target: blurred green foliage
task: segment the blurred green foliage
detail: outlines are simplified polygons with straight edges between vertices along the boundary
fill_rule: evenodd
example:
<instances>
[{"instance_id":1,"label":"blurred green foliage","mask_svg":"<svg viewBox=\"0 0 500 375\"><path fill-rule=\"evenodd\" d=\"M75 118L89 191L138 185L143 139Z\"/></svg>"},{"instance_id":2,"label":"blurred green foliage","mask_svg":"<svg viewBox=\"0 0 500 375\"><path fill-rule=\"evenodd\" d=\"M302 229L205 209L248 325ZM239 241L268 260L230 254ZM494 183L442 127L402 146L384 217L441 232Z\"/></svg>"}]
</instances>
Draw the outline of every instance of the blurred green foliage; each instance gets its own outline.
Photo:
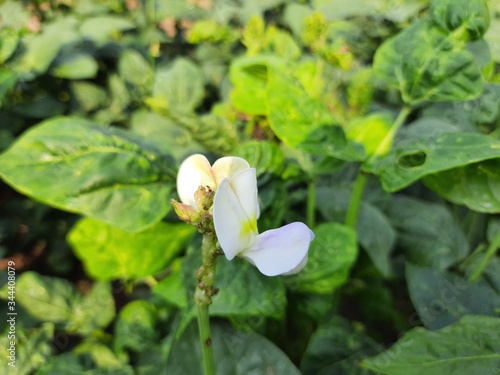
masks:
<instances>
[{"instance_id":1,"label":"blurred green foliage","mask_svg":"<svg viewBox=\"0 0 500 375\"><path fill-rule=\"evenodd\" d=\"M439 374L499 374L500 261L496 253L500 238L500 69L500 4L483 0L119 0L64 0L30 1L5 0L0 2L0 260L0 312L5 319L14 300L16 315L16 368L11 367L7 356L0 357L1 374L201 374L197 332L193 323L195 272L200 263L200 239L189 226L180 223L170 209L178 165L187 156L200 151L213 160L222 155L242 155L258 172L262 231L296 220L307 222L315 231L307 266L299 275L267 278L248 263L218 259L216 285L221 290L211 307L217 374ZM8 261L16 263L15 300L8 283ZM0 347L9 348L8 325L1 325Z\"/></svg>"}]
</instances>

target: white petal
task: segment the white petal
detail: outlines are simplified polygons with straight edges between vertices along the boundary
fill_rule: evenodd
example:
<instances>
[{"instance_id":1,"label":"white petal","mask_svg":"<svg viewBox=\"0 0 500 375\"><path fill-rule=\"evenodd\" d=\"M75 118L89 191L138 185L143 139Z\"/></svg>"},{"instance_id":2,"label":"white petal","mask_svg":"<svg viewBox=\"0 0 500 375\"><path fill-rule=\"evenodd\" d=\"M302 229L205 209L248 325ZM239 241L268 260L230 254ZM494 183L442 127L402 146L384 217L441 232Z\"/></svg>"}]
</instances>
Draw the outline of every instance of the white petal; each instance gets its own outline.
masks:
<instances>
[{"instance_id":1,"label":"white petal","mask_svg":"<svg viewBox=\"0 0 500 375\"><path fill-rule=\"evenodd\" d=\"M241 205L230 184L230 180L226 177L219 185L214 198L213 209L213 215L214 225L217 237L227 259L231 260L239 253L252 245L258 233L257 230L256 217L248 218Z\"/></svg>"},{"instance_id":2,"label":"white petal","mask_svg":"<svg viewBox=\"0 0 500 375\"><path fill-rule=\"evenodd\" d=\"M253 263L265 276L274 276L291 272L302 265L305 265L305 261L310 243L314 238L314 233L303 223L295 222L279 228L267 231L257 236L256 240L251 248L241 254L246 259Z\"/></svg>"},{"instance_id":3,"label":"white petal","mask_svg":"<svg viewBox=\"0 0 500 375\"><path fill-rule=\"evenodd\" d=\"M217 187L212 173L210 164L206 157L200 154L194 154L183 161L179 169L177 177L177 191L182 203L188 204L196 208L194 197L194 193L198 190L199 186L209 186L214 189Z\"/></svg>"},{"instance_id":4,"label":"white petal","mask_svg":"<svg viewBox=\"0 0 500 375\"><path fill-rule=\"evenodd\" d=\"M229 177L230 178L242 171L251 168L249 164L244 158L228 156L219 159L213 164L212 168L212 172L214 176L215 181L218 185L225 178Z\"/></svg>"},{"instance_id":5,"label":"white petal","mask_svg":"<svg viewBox=\"0 0 500 375\"><path fill-rule=\"evenodd\" d=\"M229 179L231 187L248 219L252 220L254 217L256 221L260 215L260 210L258 202L258 194L256 172L255 168L249 168L237 174Z\"/></svg>"}]
</instances>

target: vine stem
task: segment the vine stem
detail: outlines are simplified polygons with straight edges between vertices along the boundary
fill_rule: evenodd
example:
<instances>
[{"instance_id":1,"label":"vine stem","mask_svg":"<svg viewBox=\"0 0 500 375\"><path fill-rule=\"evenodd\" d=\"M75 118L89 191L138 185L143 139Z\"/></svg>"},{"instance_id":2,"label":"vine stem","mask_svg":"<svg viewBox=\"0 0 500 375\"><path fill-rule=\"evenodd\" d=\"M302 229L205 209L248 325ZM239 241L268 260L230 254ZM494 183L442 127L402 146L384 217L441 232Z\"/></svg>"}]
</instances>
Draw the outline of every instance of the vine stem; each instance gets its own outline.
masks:
<instances>
[{"instance_id":1,"label":"vine stem","mask_svg":"<svg viewBox=\"0 0 500 375\"><path fill-rule=\"evenodd\" d=\"M357 221L358 213L362 198L362 195L368 180L368 176L364 171L359 170L353 187L353 191L351 195L346 216L345 223L352 228L354 228ZM404 106L399 113L394 122L391 128L378 146L373 155L367 160L366 164L370 164L374 158L385 153L390 147L396 133L404 123L411 110L411 106Z\"/></svg>"},{"instance_id":2,"label":"vine stem","mask_svg":"<svg viewBox=\"0 0 500 375\"><path fill-rule=\"evenodd\" d=\"M308 227L313 228L315 225L315 216L316 194L316 184L314 180L310 180L308 184L307 207L306 219Z\"/></svg>"},{"instance_id":3,"label":"vine stem","mask_svg":"<svg viewBox=\"0 0 500 375\"><path fill-rule=\"evenodd\" d=\"M202 245L202 266L198 269L197 274L198 283L195 292L195 300L197 307L197 314L200 342L202 350L203 364L204 375L215 375L215 365L212 344L212 340L209 315L209 307L212 302L212 296L216 294L218 289L214 288L216 258L219 255L216 247L216 238L214 230L204 234Z\"/></svg>"},{"instance_id":4,"label":"vine stem","mask_svg":"<svg viewBox=\"0 0 500 375\"><path fill-rule=\"evenodd\" d=\"M211 334L209 318L209 305L203 304L204 305L199 304L197 305L198 321L199 333L200 341L202 349L203 367L205 375L216 375L215 368L214 358L213 354Z\"/></svg>"},{"instance_id":5,"label":"vine stem","mask_svg":"<svg viewBox=\"0 0 500 375\"><path fill-rule=\"evenodd\" d=\"M500 246L500 229L493 239L493 240L489 245L484 256L478 266L474 270L470 276L469 281L473 282L477 280L481 275L487 266L489 261L495 254L497 250Z\"/></svg>"},{"instance_id":6,"label":"vine stem","mask_svg":"<svg viewBox=\"0 0 500 375\"><path fill-rule=\"evenodd\" d=\"M355 181L348 208L345 222L348 227L354 228L356 224L357 220L358 213L361 202L363 192L367 182L368 178L367 174L361 171L359 171Z\"/></svg>"}]
</instances>

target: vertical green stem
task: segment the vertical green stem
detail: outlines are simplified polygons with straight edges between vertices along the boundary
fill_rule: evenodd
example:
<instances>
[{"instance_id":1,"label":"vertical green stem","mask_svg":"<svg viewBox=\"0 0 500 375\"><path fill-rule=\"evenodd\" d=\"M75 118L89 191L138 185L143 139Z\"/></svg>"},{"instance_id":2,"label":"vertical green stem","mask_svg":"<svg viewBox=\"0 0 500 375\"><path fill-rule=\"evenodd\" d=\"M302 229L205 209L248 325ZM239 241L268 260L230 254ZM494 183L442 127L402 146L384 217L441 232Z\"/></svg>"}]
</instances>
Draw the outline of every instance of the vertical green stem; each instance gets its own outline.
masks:
<instances>
[{"instance_id":1,"label":"vertical green stem","mask_svg":"<svg viewBox=\"0 0 500 375\"><path fill-rule=\"evenodd\" d=\"M212 302L212 296L216 294L217 290L214 286L216 260L218 253L215 245L217 240L213 230L205 234L204 232L202 246L202 266L198 269L197 274L198 284L195 291L195 301L197 305L199 334L202 350L204 375L215 375L215 366L212 345L212 340L210 328L209 311L209 306Z\"/></svg>"},{"instance_id":2,"label":"vertical green stem","mask_svg":"<svg viewBox=\"0 0 500 375\"><path fill-rule=\"evenodd\" d=\"M375 152L370 159L371 159L375 156L383 154L385 151L389 149L394 137L399 129L404 123L407 117L411 111L411 107L407 106L404 106L399 113L393 124L393 125L384 138L377 148Z\"/></svg>"},{"instance_id":3,"label":"vertical green stem","mask_svg":"<svg viewBox=\"0 0 500 375\"><path fill-rule=\"evenodd\" d=\"M493 239L493 240L489 245L484 256L478 266L474 270L469 278L470 281L476 281L481 275L487 266L489 261L495 254L497 250L500 246L500 229Z\"/></svg>"},{"instance_id":4,"label":"vertical green stem","mask_svg":"<svg viewBox=\"0 0 500 375\"><path fill-rule=\"evenodd\" d=\"M349 203L348 209L347 211L345 223L352 228L354 228L356 224L359 209L362 197L363 192L367 182L368 178L367 174L360 171L357 176L356 180L355 180L353 189Z\"/></svg>"},{"instance_id":5,"label":"vertical green stem","mask_svg":"<svg viewBox=\"0 0 500 375\"><path fill-rule=\"evenodd\" d=\"M355 181L346 216L345 224L353 228L355 227L357 220L358 213L361 202L362 195L368 179L368 175L361 171L359 171ZM393 125L379 145L373 155L365 163L370 164L373 159L378 155L384 154L389 149L396 134L399 129L404 123L407 117L411 111L411 107L407 106L404 106L394 121Z\"/></svg>"},{"instance_id":6,"label":"vertical green stem","mask_svg":"<svg viewBox=\"0 0 500 375\"><path fill-rule=\"evenodd\" d=\"M306 214L307 225L312 229L315 225L315 216L316 194L316 184L314 180L310 180L308 186L307 207L307 216Z\"/></svg>"},{"instance_id":7,"label":"vertical green stem","mask_svg":"<svg viewBox=\"0 0 500 375\"><path fill-rule=\"evenodd\" d=\"M210 326L209 317L209 305L205 305L197 304L198 322L200 341L202 347L203 367L205 375L215 375L215 366L213 352L212 347L212 343Z\"/></svg>"}]
</instances>

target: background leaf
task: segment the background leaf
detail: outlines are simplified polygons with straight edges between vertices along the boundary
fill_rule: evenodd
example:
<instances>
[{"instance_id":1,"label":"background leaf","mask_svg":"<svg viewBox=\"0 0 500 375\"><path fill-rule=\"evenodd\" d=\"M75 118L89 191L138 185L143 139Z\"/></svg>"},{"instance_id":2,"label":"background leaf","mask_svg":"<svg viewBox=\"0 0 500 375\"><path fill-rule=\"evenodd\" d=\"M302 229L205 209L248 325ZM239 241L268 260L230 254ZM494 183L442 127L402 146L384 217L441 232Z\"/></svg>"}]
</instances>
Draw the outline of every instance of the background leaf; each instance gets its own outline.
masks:
<instances>
[{"instance_id":1,"label":"background leaf","mask_svg":"<svg viewBox=\"0 0 500 375\"><path fill-rule=\"evenodd\" d=\"M94 220L87 218L79 221L72 229L68 236L68 240L77 255L82 261L89 275L98 280L106 281L119 278L129 279L154 275L166 268L175 257L179 254L194 232L194 228L183 224L159 223L141 232L130 233Z\"/></svg>"},{"instance_id":2,"label":"background leaf","mask_svg":"<svg viewBox=\"0 0 500 375\"><path fill-rule=\"evenodd\" d=\"M481 316L466 316L456 323L437 331L430 331L419 328L415 328L409 332L389 349L383 353L364 361L363 365L367 368L388 375L418 375L425 369L426 374L431 375L476 373L484 375L493 375L497 374L500 357L500 351L498 333L500 329L500 321L496 318ZM463 337L468 337L468 340L463 340Z\"/></svg>"},{"instance_id":3,"label":"background leaf","mask_svg":"<svg viewBox=\"0 0 500 375\"><path fill-rule=\"evenodd\" d=\"M82 213L124 229L135 231L143 229L159 221L170 209L169 197L173 182L173 167L168 158L142 139L119 130L102 127L86 120L75 118L55 118L47 121L28 131L8 150L0 156L0 173L5 180L22 192L52 206L72 212Z\"/></svg>"}]
</instances>

